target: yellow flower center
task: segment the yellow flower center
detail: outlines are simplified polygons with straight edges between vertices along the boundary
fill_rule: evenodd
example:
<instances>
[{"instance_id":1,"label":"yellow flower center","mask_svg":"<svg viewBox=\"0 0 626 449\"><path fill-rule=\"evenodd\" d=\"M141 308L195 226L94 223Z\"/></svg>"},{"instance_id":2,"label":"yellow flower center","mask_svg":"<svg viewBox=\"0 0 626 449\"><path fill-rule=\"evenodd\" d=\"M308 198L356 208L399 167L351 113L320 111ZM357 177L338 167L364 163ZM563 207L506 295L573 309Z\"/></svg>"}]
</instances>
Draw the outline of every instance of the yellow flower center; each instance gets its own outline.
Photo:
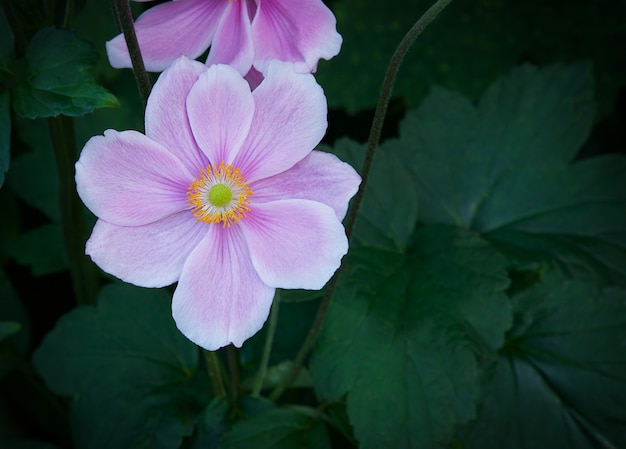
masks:
<instances>
[{"instance_id":1,"label":"yellow flower center","mask_svg":"<svg viewBox=\"0 0 626 449\"><path fill-rule=\"evenodd\" d=\"M249 197L252 196L252 191L239 170L222 162L218 165L210 164L204 169L200 173L190 185L188 189L187 203L191 206L195 219L201 222L214 224L221 223L225 227L233 224L245 216L249 208Z\"/></svg>"}]
</instances>

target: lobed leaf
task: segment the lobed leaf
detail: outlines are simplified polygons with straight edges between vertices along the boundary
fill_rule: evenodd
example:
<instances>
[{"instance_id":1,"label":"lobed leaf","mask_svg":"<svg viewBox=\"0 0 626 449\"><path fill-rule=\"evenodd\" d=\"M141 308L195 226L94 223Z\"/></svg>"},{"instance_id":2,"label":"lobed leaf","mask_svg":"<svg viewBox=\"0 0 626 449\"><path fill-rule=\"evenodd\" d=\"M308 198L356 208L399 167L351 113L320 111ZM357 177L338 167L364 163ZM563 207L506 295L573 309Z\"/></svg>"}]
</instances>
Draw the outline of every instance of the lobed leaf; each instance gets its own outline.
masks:
<instances>
[{"instance_id":1,"label":"lobed leaf","mask_svg":"<svg viewBox=\"0 0 626 449\"><path fill-rule=\"evenodd\" d=\"M446 226L430 226L417 231L412 253L405 254L387 250L368 248L356 248L345 263L350 272L333 298L322 333L312 357L311 368L317 392L326 400L337 400L347 394L347 409L356 437L363 448L393 447L397 448L434 447L450 440L456 426L474 417L477 394L477 358L492 357L502 342L511 320L511 312L504 291L508 284L505 260L482 239L463 230Z\"/></svg>"},{"instance_id":2,"label":"lobed leaf","mask_svg":"<svg viewBox=\"0 0 626 449\"><path fill-rule=\"evenodd\" d=\"M559 64L540 69L527 65L521 66L489 89L476 106L464 96L436 88L417 110L409 114L401 125L400 138L386 144L395 148L411 169L417 181L421 221L450 223L480 232L491 243L515 259L548 261L569 275L626 284L626 191L617 188L626 169L626 158L616 154L571 162L588 136L592 123L592 82L587 64L576 63L567 65Z\"/></svg>"},{"instance_id":3,"label":"lobed leaf","mask_svg":"<svg viewBox=\"0 0 626 449\"><path fill-rule=\"evenodd\" d=\"M97 307L85 306L77 308L61 318L54 329L46 336L34 355L34 364L50 389L58 394L74 398L71 412L75 442L78 447L101 448L164 448L178 447L183 437L191 431L191 426L202 405L203 395L197 385L198 353L196 347L179 333L172 320L168 295L159 290L140 289L126 284L112 284L104 287L100 294Z\"/></svg>"},{"instance_id":4,"label":"lobed leaf","mask_svg":"<svg viewBox=\"0 0 626 449\"><path fill-rule=\"evenodd\" d=\"M626 440L624 429L626 418L626 355L620 342L626 341L626 290L614 288L605 288L578 281L556 281L552 279L526 290L513 298L516 319L514 327L509 334L488 387L477 419L471 426L464 439L464 447L472 448L548 449L564 447L575 449L624 447Z\"/></svg>"}]
</instances>

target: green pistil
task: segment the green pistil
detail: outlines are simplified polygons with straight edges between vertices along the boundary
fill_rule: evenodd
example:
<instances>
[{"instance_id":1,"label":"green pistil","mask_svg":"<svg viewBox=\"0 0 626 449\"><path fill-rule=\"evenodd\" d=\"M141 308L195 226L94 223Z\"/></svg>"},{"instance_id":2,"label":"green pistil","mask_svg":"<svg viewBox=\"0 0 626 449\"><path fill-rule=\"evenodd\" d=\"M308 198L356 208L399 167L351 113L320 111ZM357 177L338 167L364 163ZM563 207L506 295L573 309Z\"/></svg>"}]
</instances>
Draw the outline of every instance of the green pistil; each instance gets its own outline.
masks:
<instances>
[{"instance_id":1,"label":"green pistil","mask_svg":"<svg viewBox=\"0 0 626 449\"><path fill-rule=\"evenodd\" d=\"M226 185L222 184L215 184L210 190L208 196L209 200L214 206L218 207L222 207L227 206L230 202L232 198L232 192L231 188Z\"/></svg>"}]
</instances>

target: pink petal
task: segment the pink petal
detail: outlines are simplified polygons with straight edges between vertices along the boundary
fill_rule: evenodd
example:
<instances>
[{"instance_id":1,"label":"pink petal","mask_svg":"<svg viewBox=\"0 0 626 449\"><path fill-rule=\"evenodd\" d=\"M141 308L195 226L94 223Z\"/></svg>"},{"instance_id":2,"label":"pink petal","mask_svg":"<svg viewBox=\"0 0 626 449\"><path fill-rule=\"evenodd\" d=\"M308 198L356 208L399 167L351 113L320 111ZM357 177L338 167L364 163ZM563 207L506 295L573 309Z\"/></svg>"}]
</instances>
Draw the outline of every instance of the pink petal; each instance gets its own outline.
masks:
<instances>
[{"instance_id":1,"label":"pink petal","mask_svg":"<svg viewBox=\"0 0 626 449\"><path fill-rule=\"evenodd\" d=\"M252 23L252 33L255 44L255 57L254 66L264 73L269 62L274 59L293 62L296 70L301 73L315 72L319 58L330 59L338 54L342 43L342 37L336 32L336 20L333 14L324 4L321 0L258 0L258 8L257 13Z\"/></svg>"},{"instance_id":2,"label":"pink petal","mask_svg":"<svg viewBox=\"0 0 626 449\"><path fill-rule=\"evenodd\" d=\"M162 71L181 55L195 59L208 49L221 17L230 3L225 1L187 0L185 1L169 1L153 7L148 10L139 17L134 25L145 65L147 70L157 72ZM116 68L127 68L132 67L124 36L120 34L105 44L111 65Z\"/></svg>"},{"instance_id":3,"label":"pink petal","mask_svg":"<svg viewBox=\"0 0 626 449\"><path fill-rule=\"evenodd\" d=\"M110 223L123 226L132 226L150 223L187 208L187 188L194 179L179 160L159 144L135 131L120 131L106 130L103 136L92 137L85 145L76 166L76 180L78 193L85 204L96 216Z\"/></svg>"},{"instance_id":4,"label":"pink petal","mask_svg":"<svg viewBox=\"0 0 626 449\"><path fill-rule=\"evenodd\" d=\"M270 66L264 80L252 93L255 103L255 109L248 137L242 145L242 149L235 160L235 166L240 169L246 178L251 181L274 175L290 168L305 157L320 142L327 128L327 110L326 99L322 89L311 74L296 74L291 64L274 61Z\"/></svg>"},{"instance_id":5,"label":"pink petal","mask_svg":"<svg viewBox=\"0 0 626 449\"><path fill-rule=\"evenodd\" d=\"M236 69L241 75L245 75L251 68L254 55L254 49L250 26L250 19L248 13L248 1L244 0L229 1L220 0L228 5L221 19L213 38L210 51L207 60L207 65L220 64L226 64Z\"/></svg>"},{"instance_id":6,"label":"pink petal","mask_svg":"<svg viewBox=\"0 0 626 449\"><path fill-rule=\"evenodd\" d=\"M195 173L201 168L206 167L207 163L206 158L197 146L190 127L186 107L186 98L194 82L196 82L200 74L206 71L206 65L182 56L160 75L152 90L147 103L145 117L145 124L146 136L160 143L179 158L191 173Z\"/></svg>"},{"instance_id":7,"label":"pink petal","mask_svg":"<svg viewBox=\"0 0 626 449\"><path fill-rule=\"evenodd\" d=\"M224 162L231 163L239 150L247 134L252 120L254 109L254 104L251 92L248 84L237 71L226 65L210 66L207 71L201 75L191 90L187 98L187 107L192 131L198 144L210 161L214 163Z\"/></svg>"},{"instance_id":8,"label":"pink petal","mask_svg":"<svg viewBox=\"0 0 626 449\"><path fill-rule=\"evenodd\" d=\"M178 280L186 259L206 234L207 226L196 221L190 211L184 211L146 225L125 227L113 225L99 219L86 246L86 252L100 268L126 282L145 287L162 287L173 283Z\"/></svg>"},{"instance_id":9,"label":"pink petal","mask_svg":"<svg viewBox=\"0 0 626 449\"><path fill-rule=\"evenodd\" d=\"M321 289L340 265L341 259L348 251L348 243L344 229L332 208L318 202L303 200L282 200L268 203L254 204L247 217L238 222L247 241L253 265L260 277L267 285L278 288Z\"/></svg>"},{"instance_id":10,"label":"pink petal","mask_svg":"<svg viewBox=\"0 0 626 449\"><path fill-rule=\"evenodd\" d=\"M314 150L310 154L291 168L274 176L251 183L250 187L254 193L253 199L254 203L260 203L285 199L303 199L317 201L332 207L338 219L342 220L347 211L349 201L356 193L362 179L350 165L341 161L334 155Z\"/></svg>"},{"instance_id":11,"label":"pink petal","mask_svg":"<svg viewBox=\"0 0 626 449\"><path fill-rule=\"evenodd\" d=\"M269 313L275 290L262 282L252 266L248 250L240 229L236 226L225 228L213 225L208 227L209 231L207 235L190 256L185 264L172 301L173 316L180 331L198 345L209 350L216 350L231 343L239 347L262 327Z\"/></svg>"}]
</instances>

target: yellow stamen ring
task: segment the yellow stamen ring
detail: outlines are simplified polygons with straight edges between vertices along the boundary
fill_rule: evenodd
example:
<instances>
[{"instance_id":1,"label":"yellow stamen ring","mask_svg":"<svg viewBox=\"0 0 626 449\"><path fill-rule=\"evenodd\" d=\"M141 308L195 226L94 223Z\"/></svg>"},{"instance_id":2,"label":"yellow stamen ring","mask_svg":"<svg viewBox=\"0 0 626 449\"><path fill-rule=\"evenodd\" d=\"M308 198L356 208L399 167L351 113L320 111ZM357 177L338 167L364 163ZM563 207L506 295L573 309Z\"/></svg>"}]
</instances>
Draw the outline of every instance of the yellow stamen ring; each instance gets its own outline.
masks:
<instances>
[{"instance_id":1,"label":"yellow stamen ring","mask_svg":"<svg viewBox=\"0 0 626 449\"><path fill-rule=\"evenodd\" d=\"M201 222L214 224L221 223L225 227L236 223L239 219L244 218L249 210L249 198L253 193L239 170L222 162L218 165L210 164L204 169L200 173L190 185L188 189L187 203L191 206L195 219Z\"/></svg>"}]
</instances>

